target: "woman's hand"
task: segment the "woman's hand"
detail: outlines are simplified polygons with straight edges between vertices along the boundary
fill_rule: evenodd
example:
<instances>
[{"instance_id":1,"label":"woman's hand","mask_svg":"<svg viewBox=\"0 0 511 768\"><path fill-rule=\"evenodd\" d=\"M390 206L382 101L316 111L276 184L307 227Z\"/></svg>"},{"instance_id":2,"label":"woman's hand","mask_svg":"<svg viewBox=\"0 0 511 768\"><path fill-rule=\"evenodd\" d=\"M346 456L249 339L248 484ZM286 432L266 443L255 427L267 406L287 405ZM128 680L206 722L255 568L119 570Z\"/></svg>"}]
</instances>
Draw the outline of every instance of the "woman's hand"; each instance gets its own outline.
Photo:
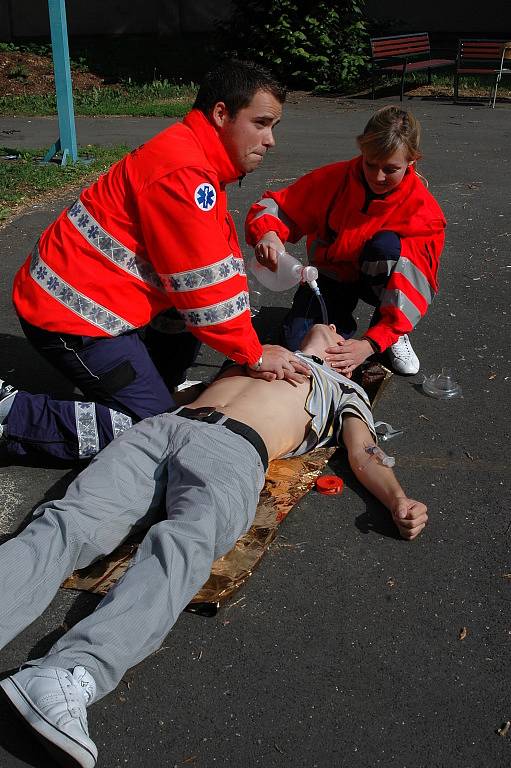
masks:
<instances>
[{"instance_id":1,"label":"woman's hand","mask_svg":"<svg viewBox=\"0 0 511 768\"><path fill-rule=\"evenodd\" d=\"M357 340L353 338L348 340L340 340L336 345L326 349L325 361L335 370L346 376L351 375L355 369L371 355L375 352L370 343L365 339Z\"/></svg>"},{"instance_id":2,"label":"woman's hand","mask_svg":"<svg viewBox=\"0 0 511 768\"><path fill-rule=\"evenodd\" d=\"M277 268L278 256L285 251L285 247L282 241L274 231L268 231L257 243L254 250L257 261L263 266L267 267L270 271L275 272Z\"/></svg>"}]
</instances>

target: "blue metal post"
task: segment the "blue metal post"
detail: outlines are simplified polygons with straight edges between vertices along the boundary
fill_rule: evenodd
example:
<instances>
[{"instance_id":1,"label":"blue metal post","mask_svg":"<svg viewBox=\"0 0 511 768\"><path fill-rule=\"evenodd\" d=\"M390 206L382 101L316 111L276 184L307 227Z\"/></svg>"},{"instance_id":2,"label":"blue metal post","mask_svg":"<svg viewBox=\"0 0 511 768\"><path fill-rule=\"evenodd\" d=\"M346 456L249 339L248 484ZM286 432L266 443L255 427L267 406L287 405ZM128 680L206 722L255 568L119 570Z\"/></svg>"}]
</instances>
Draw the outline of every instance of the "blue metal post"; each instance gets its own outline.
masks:
<instances>
[{"instance_id":1,"label":"blue metal post","mask_svg":"<svg viewBox=\"0 0 511 768\"><path fill-rule=\"evenodd\" d=\"M61 164L65 165L67 161L77 162L78 158L71 76L68 41L65 0L48 0L55 80L59 128L59 137L48 151L43 162L49 162L58 152L62 153Z\"/></svg>"}]
</instances>

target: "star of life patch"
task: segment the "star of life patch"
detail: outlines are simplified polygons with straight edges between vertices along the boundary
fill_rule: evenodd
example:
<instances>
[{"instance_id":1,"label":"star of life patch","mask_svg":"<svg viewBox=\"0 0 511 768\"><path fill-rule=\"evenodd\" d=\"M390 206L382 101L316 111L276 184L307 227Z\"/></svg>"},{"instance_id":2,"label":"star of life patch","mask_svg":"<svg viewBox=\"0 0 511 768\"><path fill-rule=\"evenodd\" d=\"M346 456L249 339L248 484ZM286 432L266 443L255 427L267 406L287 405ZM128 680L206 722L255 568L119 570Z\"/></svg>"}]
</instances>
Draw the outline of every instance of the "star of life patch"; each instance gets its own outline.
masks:
<instances>
[{"instance_id":1,"label":"star of life patch","mask_svg":"<svg viewBox=\"0 0 511 768\"><path fill-rule=\"evenodd\" d=\"M208 211L214 207L216 203L216 190L209 182L204 182L195 188L194 196L195 202L198 208L204 211Z\"/></svg>"}]
</instances>

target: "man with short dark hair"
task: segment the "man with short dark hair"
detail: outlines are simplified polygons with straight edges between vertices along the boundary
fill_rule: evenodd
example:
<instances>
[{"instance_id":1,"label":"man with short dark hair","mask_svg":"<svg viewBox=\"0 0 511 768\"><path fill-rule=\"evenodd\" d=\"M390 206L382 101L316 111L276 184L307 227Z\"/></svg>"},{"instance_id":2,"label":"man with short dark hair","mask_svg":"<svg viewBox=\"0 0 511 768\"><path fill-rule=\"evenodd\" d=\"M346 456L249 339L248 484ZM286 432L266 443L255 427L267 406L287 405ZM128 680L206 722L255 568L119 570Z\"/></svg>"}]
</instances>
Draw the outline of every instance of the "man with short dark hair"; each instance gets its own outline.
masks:
<instances>
[{"instance_id":1,"label":"man with short dark hair","mask_svg":"<svg viewBox=\"0 0 511 768\"><path fill-rule=\"evenodd\" d=\"M83 393L84 402L62 401L17 390L0 380L0 432L10 454L19 455L37 451L65 459L89 458L134 422L170 408L175 402L138 332L171 308L176 312L171 322L191 331L193 344L185 343L185 350L173 348L168 334L157 356L177 384L202 341L241 365L245 363L254 375L299 381L305 369L293 354L281 347L260 344L251 322L245 269L233 221L227 209L226 185L256 169L274 143L273 129L280 119L286 92L263 67L247 62L228 61L207 75L190 114L123 158L88 188L46 229L14 280L13 300L24 332L33 346Z\"/></svg>"},{"instance_id":2,"label":"man with short dark hair","mask_svg":"<svg viewBox=\"0 0 511 768\"><path fill-rule=\"evenodd\" d=\"M0 648L43 613L64 579L76 568L82 568L116 548L136 526L150 526L129 569L91 615L81 621L56 642L45 657L30 662L0 683L5 696L62 765L94 768L98 751L87 730L86 707L115 688L127 670L158 649L184 607L208 578L213 560L228 552L251 525L269 460L307 453L317 447L345 443L352 469L363 485L387 507L402 537L412 541L428 523L425 505L406 496L383 453L378 454L373 421L366 392L323 362L325 350L340 340L334 326L316 325L308 333L297 356L310 370L310 378L292 386L284 380L265 381L247 376L246 368L229 368L189 406L142 421L104 449L70 486L63 500L43 504L35 513L35 519L20 534L0 547Z\"/></svg>"}]
</instances>

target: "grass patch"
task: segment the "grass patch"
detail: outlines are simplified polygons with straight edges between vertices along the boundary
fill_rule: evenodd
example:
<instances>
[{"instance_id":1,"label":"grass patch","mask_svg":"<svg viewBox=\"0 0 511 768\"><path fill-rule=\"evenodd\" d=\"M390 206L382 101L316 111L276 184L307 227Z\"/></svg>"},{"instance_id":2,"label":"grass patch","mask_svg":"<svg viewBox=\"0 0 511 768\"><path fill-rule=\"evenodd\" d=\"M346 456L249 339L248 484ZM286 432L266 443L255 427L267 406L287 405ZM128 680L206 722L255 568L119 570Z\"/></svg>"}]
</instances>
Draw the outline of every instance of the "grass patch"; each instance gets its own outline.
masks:
<instances>
[{"instance_id":1,"label":"grass patch","mask_svg":"<svg viewBox=\"0 0 511 768\"><path fill-rule=\"evenodd\" d=\"M47 150L18 150L6 147L0 147L0 224L10 217L17 208L32 202L54 190L62 191L95 178L128 152L129 148L125 146L108 147L108 148L89 145L80 149L80 157L93 157L92 163L61 166L55 163L40 165L39 162ZM3 159L9 155L15 155L19 158L15 160Z\"/></svg>"},{"instance_id":2,"label":"grass patch","mask_svg":"<svg viewBox=\"0 0 511 768\"><path fill-rule=\"evenodd\" d=\"M166 80L157 80L150 83L139 85L129 83L123 86L106 86L85 91L74 92L74 107L76 115L89 116L120 115L174 117L182 117L190 110L197 91L196 85L175 85ZM46 95L33 95L0 97L0 115L56 115L56 99L54 93Z\"/></svg>"}]
</instances>

